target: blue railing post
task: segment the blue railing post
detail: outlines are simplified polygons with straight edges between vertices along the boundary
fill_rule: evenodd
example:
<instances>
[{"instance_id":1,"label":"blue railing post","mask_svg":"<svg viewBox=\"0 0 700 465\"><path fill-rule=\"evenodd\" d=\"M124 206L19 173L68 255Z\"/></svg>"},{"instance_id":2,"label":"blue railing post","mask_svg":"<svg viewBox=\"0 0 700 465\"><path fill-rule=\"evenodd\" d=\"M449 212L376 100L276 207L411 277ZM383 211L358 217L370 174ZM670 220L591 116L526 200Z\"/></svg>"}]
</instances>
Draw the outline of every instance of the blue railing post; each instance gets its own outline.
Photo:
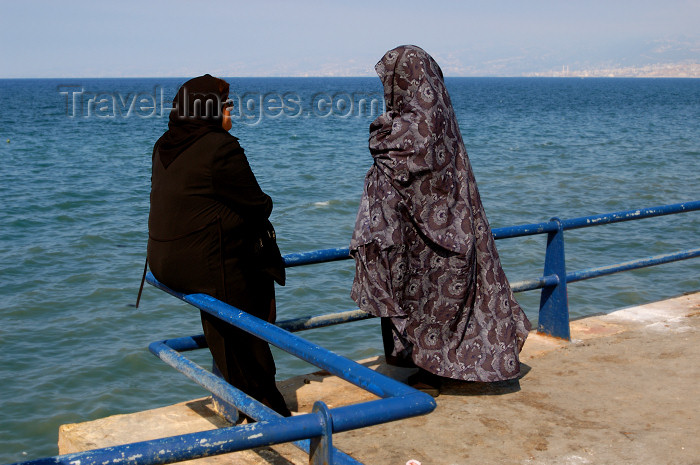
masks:
<instances>
[{"instance_id":1,"label":"blue railing post","mask_svg":"<svg viewBox=\"0 0 700 465\"><path fill-rule=\"evenodd\" d=\"M212 404L215 412L216 412L233 425L237 424L239 419L240 414L237 408L233 405L227 402L215 393L212 393ZM214 361L212 361L212 373L222 379L223 379L223 375Z\"/></svg>"},{"instance_id":2,"label":"blue railing post","mask_svg":"<svg viewBox=\"0 0 700 465\"><path fill-rule=\"evenodd\" d=\"M320 416L324 433L320 436L314 437L310 439L309 460L309 465L332 465L332 453L333 449L332 444L332 417L330 411L324 402L320 401L316 401L313 406L312 412Z\"/></svg>"},{"instance_id":3,"label":"blue railing post","mask_svg":"<svg viewBox=\"0 0 700 465\"><path fill-rule=\"evenodd\" d=\"M212 394L212 404L215 412L216 412L226 420L232 424L237 425L240 414L236 407L228 403L221 398L215 394Z\"/></svg>"},{"instance_id":4,"label":"blue railing post","mask_svg":"<svg viewBox=\"0 0 700 465\"><path fill-rule=\"evenodd\" d=\"M561 220L553 217L549 222L556 222L557 229L548 233L544 270L544 278L552 275L556 276L556 284L542 287L538 323L538 331L556 337L570 340L569 318L564 244L564 228Z\"/></svg>"}]
</instances>

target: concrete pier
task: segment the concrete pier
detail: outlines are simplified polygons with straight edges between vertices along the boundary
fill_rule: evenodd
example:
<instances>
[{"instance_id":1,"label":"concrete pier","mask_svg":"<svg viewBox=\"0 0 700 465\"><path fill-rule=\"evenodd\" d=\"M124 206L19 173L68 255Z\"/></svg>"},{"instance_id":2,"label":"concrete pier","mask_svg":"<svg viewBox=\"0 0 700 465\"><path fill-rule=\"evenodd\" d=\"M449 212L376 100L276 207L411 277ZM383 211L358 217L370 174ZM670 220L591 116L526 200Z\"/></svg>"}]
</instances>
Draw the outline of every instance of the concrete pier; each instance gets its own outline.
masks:
<instances>
[{"instance_id":1,"label":"concrete pier","mask_svg":"<svg viewBox=\"0 0 700 465\"><path fill-rule=\"evenodd\" d=\"M520 356L523 366L520 382L492 385L452 382L443 387L436 410L428 415L333 435L334 445L367 465L403 465L412 458L426 465L499 464L700 464L700 292L571 322L571 343L531 333ZM209 397L157 409L60 427L58 448L61 454L211 429L228 425L213 412ZM327 373L317 372L278 383L291 409L308 413L315 400L323 400L330 408L376 398L372 395ZM308 456L289 444L191 461L187 464L307 464ZM361 362L397 379L404 379L414 371L388 367L380 357Z\"/></svg>"}]
</instances>

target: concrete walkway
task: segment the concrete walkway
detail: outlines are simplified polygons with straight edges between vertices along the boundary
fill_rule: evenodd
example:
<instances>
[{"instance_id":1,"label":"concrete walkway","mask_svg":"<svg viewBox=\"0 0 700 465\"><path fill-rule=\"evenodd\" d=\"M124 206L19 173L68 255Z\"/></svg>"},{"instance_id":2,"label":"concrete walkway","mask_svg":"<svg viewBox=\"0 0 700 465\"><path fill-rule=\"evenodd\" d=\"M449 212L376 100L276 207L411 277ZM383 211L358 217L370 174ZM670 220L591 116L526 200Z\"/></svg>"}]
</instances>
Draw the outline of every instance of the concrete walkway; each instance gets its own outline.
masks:
<instances>
[{"instance_id":1,"label":"concrete walkway","mask_svg":"<svg viewBox=\"0 0 700 465\"><path fill-rule=\"evenodd\" d=\"M519 383L507 383L499 386L450 382L437 399L437 409L429 415L334 435L334 445L367 465L403 465L412 458L426 465L509 464L700 464L700 293L696 293L572 322L572 343L565 342L531 333L521 355L523 373ZM226 424L212 412L209 399L202 399L149 411L117 416L85 423L62 426L59 433L60 454L215 428ZM279 383L291 409L307 413L315 400L324 400L331 408L376 398L328 373L318 372ZM306 464L309 458L289 444L187 462L191 464ZM403 380L413 371L388 368L379 357L361 363Z\"/></svg>"}]
</instances>

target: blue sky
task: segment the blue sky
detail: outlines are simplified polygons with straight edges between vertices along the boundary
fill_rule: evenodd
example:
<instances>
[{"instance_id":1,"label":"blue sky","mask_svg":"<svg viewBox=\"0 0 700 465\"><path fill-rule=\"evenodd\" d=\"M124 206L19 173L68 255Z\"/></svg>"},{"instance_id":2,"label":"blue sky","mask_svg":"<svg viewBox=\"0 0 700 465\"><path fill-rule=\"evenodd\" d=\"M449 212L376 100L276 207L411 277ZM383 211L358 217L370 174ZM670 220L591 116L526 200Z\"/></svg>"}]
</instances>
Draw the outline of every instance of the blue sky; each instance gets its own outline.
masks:
<instances>
[{"instance_id":1,"label":"blue sky","mask_svg":"<svg viewBox=\"0 0 700 465\"><path fill-rule=\"evenodd\" d=\"M386 50L409 42L423 47L436 58L447 75L516 75L567 66L640 65L663 61L700 60L700 1L679 0L651 1L590 0L586 1L547 0L435 2L421 1L356 1L348 2L288 1L106 1L88 0L65 2L42 0L0 1L0 77L134 77L195 76L206 72L221 76L373 76L373 66Z\"/></svg>"}]
</instances>

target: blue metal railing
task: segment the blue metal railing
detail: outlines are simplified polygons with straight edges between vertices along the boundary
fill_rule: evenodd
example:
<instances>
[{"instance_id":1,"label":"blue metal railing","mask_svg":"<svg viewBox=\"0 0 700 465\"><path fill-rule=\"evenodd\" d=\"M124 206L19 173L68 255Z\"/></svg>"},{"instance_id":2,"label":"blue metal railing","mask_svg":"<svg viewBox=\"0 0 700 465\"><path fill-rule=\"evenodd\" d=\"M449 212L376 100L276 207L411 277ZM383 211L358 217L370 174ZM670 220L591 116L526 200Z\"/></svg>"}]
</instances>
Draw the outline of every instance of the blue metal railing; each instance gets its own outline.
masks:
<instances>
[{"instance_id":1,"label":"blue metal railing","mask_svg":"<svg viewBox=\"0 0 700 465\"><path fill-rule=\"evenodd\" d=\"M626 262L570 272L566 272L564 246L564 231L700 210L700 200L681 203L560 220L555 218L545 222L492 229L495 240L543 234L548 234L545 257L544 276L511 283L514 292L542 289L538 322L538 332L570 340L568 300L566 289L567 283L590 279L620 272L693 258L700 256L700 247L671 253L651 256ZM304 317L278 322L278 326L292 330L310 329L373 317L359 310L351 310L346 312L317 316ZM305 253L296 253L284 256L287 267L329 262L350 258L349 248L334 248Z\"/></svg>"},{"instance_id":2,"label":"blue metal railing","mask_svg":"<svg viewBox=\"0 0 700 465\"><path fill-rule=\"evenodd\" d=\"M257 336L285 351L350 382L382 398L382 399L329 410L321 401L316 403L312 414L283 419L278 414L182 356L178 352L204 347L206 343L201 336L154 342L148 348L167 363L177 369L228 404L232 405L264 426L264 421L278 420L270 427L255 432L266 437L267 445L291 441L288 428L297 431L299 423L287 421L305 416L316 416L313 421L314 429L307 425L305 432L294 439L323 437L319 447L313 448L313 441L300 441L295 444L309 453L312 463L360 463L332 447L331 434L427 413L436 407L434 399L401 383L307 341L276 326L206 295L200 294L185 295L173 291L160 283L149 273L147 281L190 304ZM327 450L329 461L315 457L318 450ZM324 426L333 425L331 429L322 434Z\"/></svg>"},{"instance_id":3,"label":"blue metal railing","mask_svg":"<svg viewBox=\"0 0 700 465\"><path fill-rule=\"evenodd\" d=\"M310 463L358 464L353 458L332 447L332 434L381 423L428 413L435 408L435 401L429 396L296 336L292 332L364 319L373 317L360 310L291 319L273 325L204 294L183 295L161 284L149 273L146 278L149 283L298 357L375 394L382 399L329 409L321 401L315 404L312 413L284 418L184 357L180 352L207 347L203 336L184 337L151 343L149 350L224 401L259 421L252 424L137 443L24 462L25 465L70 464L96 464L150 465L176 462L295 440L296 445L309 453ZM567 283L700 256L700 247L616 264L569 272L565 270L564 231L619 222L700 210L700 200L670 205L562 220L554 218L547 222L494 229L493 236L498 239L547 234L544 276L512 283L513 292L541 289L538 331L566 339L570 339L568 303L566 292ZM287 267L329 262L351 258L347 247L284 255Z\"/></svg>"}]
</instances>

